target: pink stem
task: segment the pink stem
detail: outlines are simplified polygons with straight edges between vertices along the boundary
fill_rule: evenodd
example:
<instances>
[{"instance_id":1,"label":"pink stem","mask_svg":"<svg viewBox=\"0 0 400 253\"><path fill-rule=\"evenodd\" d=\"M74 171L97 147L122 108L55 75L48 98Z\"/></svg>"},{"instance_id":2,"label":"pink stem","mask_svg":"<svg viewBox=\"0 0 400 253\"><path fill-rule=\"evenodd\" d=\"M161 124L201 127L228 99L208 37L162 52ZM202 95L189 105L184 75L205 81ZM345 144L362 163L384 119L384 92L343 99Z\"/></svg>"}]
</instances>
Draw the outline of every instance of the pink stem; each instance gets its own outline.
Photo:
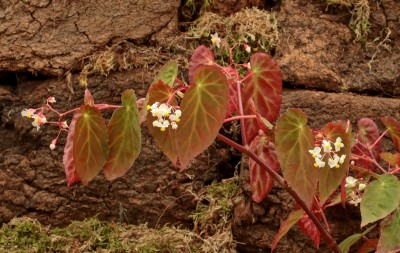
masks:
<instances>
[{"instance_id":1,"label":"pink stem","mask_svg":"<svg viewBox=\"0 0 400 253\"><path fill-rule=\"evenodd\" d=\"M237 116L225 119L224 122L225 123L231 121L237 120L244 119L256 118L256 115L245 115L241 116Z\"/></svg>"}]
</instances>

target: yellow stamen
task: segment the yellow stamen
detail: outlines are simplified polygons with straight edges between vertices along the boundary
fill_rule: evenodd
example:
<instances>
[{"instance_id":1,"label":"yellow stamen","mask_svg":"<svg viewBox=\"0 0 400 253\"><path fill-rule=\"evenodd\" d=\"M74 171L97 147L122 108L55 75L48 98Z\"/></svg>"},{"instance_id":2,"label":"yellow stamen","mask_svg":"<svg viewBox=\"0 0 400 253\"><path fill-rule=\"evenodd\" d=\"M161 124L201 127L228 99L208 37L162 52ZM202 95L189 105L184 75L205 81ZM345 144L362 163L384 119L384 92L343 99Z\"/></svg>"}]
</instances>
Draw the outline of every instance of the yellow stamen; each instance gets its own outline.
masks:
<instances>
[{"instance_id":1,"label":"yellow stamen","mask_svg":"<svg viewBox=\"0 0 400 253\"><path fill-rule=\"evenodd\" d=\"M314 163L314 167L318 167L318 164L316 163Z\"/></svg>"},{"instance_id":2,"label":"yellow stamen","mask_svg":"<svg viewBox=\"0 0 400 253\"><path fill-rule=\"evenodd\" d=\"M147 110L150 110L151 108L150 104L149 106L148 104L146 107Z\"/></svg>"},{"instance_id":3,"label":"yellow stamen","mask_svg":"<svg viewBox=\"0 0 400 253\"><path fill-rule=\"evenodd\" d=\"M174 121L178 123L179 121L180 123L180 119L178 118Z\"/></svg>"},{"instance_id":4,"label":"yellow stamen","mask_svg":"<svg viewBox=\"0 0 400 253\"><path fill-rule=\"evenodd\" d=\"M337 168L341 167L337 164L336 167Z\"/></svg>"},{"instance_id":5,"label":"yellow stamen","mask_svg":"<svg viewBox=\"0 0 400 253\"><path fill-rule=\"evenodd\" d=\"M315 158L316 156L316 154L312 154L312 157Z\"/></svg>"},{"instance_id":6,"label":"yellow stamen","mask_svg":"<svg viewBox=\"0 0 400 253\"><path fill-rule=\"evenodd\" d=\"M169 115L169 113L165 113L165 117L168 117Z\"/></svg>"},{"instance_id":7,"label":"yellow stamen","mask_svg":"<svg viewBox=\"0 0 400 253\"><path fill-rule=\"evenodd\" d=\"M213 44L215 44L217 40L217 39L213 37L214 38L211 38L212 45Z\"/></svg>"},{"instance_id":8,"label":"yellow stamen","mask_svg":"<svg viewBox=\"0 0 400 253\"><path fill-rule=\"evenodd\" d=\"M162 132L166 130L165 127L163 127L160 129Z\"/></svg>"}]
</instances>

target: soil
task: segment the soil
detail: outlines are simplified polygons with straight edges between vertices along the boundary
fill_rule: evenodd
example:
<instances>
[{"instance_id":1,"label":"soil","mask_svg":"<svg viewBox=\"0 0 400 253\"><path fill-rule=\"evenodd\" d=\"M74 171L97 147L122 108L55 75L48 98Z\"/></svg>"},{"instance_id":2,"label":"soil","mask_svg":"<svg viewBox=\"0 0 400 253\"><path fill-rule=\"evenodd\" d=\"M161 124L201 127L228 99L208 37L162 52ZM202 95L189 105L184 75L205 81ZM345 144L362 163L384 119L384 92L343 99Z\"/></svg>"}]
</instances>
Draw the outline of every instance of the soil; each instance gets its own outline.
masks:
<instances>
[{"instance_id":1,"label":"soil","mask_svg":"<svg viewBox=\"0 0 400 253\"><path fill-rule=\"evenodd\" d=\"M240 158L225 146L217 142L193 161L186 172L179 173L156 146L144 127L142 133L143 146L140 156L126 175L113 181L108 181L100 174L86 188L79 183L67 188L62 161L64 134L55 150L50 150L49 145L57 132L49 126L38 132L19 114L23 109L41 106L51 94L57 98L56 109L69 110L82 104L83 89L79 85L79 73L92 55L125 41L143 49L140 59L133 59L129 67L113 69L107 75L93 74L88 77L89 87L96 102L119 104L121 95L127 88L134 88L138 97L143 97L157 70L170 58L176 58L175 47L186 47L187 41L178 44L185 36L179 29L186 20L179 20L182 3L177 0L159 1L99 1L95 4L91 1L0 1L0 223L8 223L12 218L25 216L37 219L44 224L54 226L65 226L73 221L95 216L102 220L140 224L147 223L151 227L168 223L193 228L193 223L190 215L197 205L193 192L197 192L215 180L231 177ZM301 108L309 117L309 126L319 128L332 120L349 119L355 128L358 119L365 117L373 118L381 129L380 116L387 115L400 119L400 3L395 0L369 1L371 8L371 31L365 43L354 41L354 35L348 25L350 17L348 9L337 6L327 7L323 0L263 1L240 0L228 2L215 0L209 10L224 16L255 6L276 12L279 29L279 42L274 55L282 69L284 88L282 112L291 107ZM271 194L259 205L250 201L247 171L243 169L240 176L243 191L234 211L233 231L240 252L270 252L270 245L282 221L286 218L294 202L279 186L275 186ZM333 235L339 241L359 230L359 215L356 209L337 207L328 214ZM309 240L295 228L279 243L275 252L330 252L323 243L318 251ZM151 55L160 58L143 63L141 58ZM393 147L384 139L384 149L389 150Z\"/></svg>"}]
</instances>

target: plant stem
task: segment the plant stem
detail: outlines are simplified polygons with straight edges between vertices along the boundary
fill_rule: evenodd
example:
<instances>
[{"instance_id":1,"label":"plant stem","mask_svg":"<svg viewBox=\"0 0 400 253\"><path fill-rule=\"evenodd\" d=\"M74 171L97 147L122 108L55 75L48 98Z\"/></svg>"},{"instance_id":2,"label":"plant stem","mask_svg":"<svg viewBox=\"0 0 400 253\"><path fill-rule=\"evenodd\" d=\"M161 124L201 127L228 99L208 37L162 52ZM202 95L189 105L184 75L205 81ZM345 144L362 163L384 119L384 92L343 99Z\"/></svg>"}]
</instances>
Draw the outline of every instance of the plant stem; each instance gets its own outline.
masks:
<instances>
[{"instance_id":1,"label":"plant stem","mask_svg":"<svg viewBox=\"0 0 400 253\"><path fill-rule=\"evenodd\" d=\"M241 116L237 116L225 119L224 122L225 123L231 121L243 119L247 119L256 118L256 115L245 115Z\"/></svg>"},{"instance_id":2,"label":"plant stem","mask_svg":"<svg viewBox=\"0 0 400 253\"><path fill-rule=\"evenodd\" d=\"M257 155L252 152L247 148L218 133L217 138L248 156L256 162L260 166L267 171L268 174L284 188L296 201L307 214L313 222L327 243L328 247L334 251L332 252L338 253L342 253L338 246L336 242L329 232L325 228L314 214L307 205L294 190L290 188L284 178L274 171L261 160Z\"/></svg>"}]
</instances>

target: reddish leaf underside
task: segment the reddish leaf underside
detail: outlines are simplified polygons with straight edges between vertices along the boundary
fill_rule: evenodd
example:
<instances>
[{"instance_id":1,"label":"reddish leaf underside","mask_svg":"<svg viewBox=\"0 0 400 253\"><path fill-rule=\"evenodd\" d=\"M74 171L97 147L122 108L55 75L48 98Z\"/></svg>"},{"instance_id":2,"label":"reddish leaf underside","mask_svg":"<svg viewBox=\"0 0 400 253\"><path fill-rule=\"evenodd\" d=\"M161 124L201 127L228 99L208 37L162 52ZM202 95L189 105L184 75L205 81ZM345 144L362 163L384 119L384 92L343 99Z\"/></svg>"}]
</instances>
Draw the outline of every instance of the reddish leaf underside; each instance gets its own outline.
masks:
<instances>
[{"instance_id":1,"label":"reddish leaf underside","mask_svg":"<svg viewBox=\"0 0 400 253\"><path fill-rule=\"evenodd\" d=\"M75 125L77 120L81 115L82 114L78 111L79 112L75 112L69 126L68 131L68 135L66 140L66 144L64 148L63 162L66 175L66 177L67 185L70 186L74 183L79 180L79 177L75 169L74 163L73 160L73 149L74 143Z\"/></svg>"},{"instance_id":2,"label":"reddish leaf underside","mask_svg":"<svg viewBox=\"0 0 400 253\"><path fill-rule=\"evenodd\" d=\"M107 159L109 151L108 144L107 130L104 119L98 109L89 105L82 105L80 108L81 117L76 120L73 149L73 160L76 171L81 181L85 185L96 176L103 167Z\"/></svg>"},{"instance_id":3,"label":"reddish leaf underside","mask_svg":"<svg viewBox=\"0 0 400 253\"><path fill-rule=\"evenodd\" d=\"M228 67L223 67L224 72L228 75L227 76L229 84L229 109L227 113L226 117L229 117L234 113L238 111L238 92L236 80L239 75L237 71L230 66L226 66Z\"/></svg>"},{"instance_id":4,"label":"reddish leaf underside","mask_svg":"<svg viewBox=\"0 0 400 253\"><path fill-rule=\"evenodd\" d=\"M366 253L375 252L377 247L378 242L378 238L374 238L370 239L367 239L360 247L357 251L356 253Z\"/></svg>"},{"instance_id":5,"label":"reddish leaf underside","mask_svg":"<svg viewBox=\"0 0 400 253\"><path fill-rule=\"evenodd\" d=\"M153 137L157 145L174 165L176 166L178 157L176 147L175 145L176 131L169 127L163 132L157 127L153 127L152 123L158 118L152 116L150 112L147 115L147 125L150 133ZM174 89L160 80L158 83L151 85L148 93L149 95L149 105L153 105L155 102L159 102L160 104L165 103L169 100L169 104L172 106L176 106L178 105L177 101L175 97L171 97L174 93Z\"/></svg>"},{"instance_id":6,"label":"reddish leaf underside","mask_svg":"<svg viewBox=\"0 0 400 253\"><path fill-rule=\"evenodd\" d=\"M175 140L177 150L181 169L184 169L192 159L202 152L213 143L224 121L228 108L229 91L228 80L218 67L214 66L203 66L196 71L194 78L195 84L187 90L181 104L182 117L177 130L177 134Z\"/></svg>"},{"instance_id":7,"label":"reddish leaf underside","mask_svg":"<svg viewBox=\"0 0 400 253\"><path fill-rule=\"evenodd\" d=\"M247 101L251 98L253 99L258 113L270 122L274 122L276 119L279 113L282 101L282 89L281 70L271 56L263 53L255 53L250 60L251 69L247 75L251 76L245 80L243 91L244 114L252 114L248 106ZM258 133L258 125L256 119L246 119L245 122L247 140L250 142Z\"/></svg>"},{"instance_id":8,"label":"reddish leaf underside","mask_svg":"<svg viewBox=\"0 0 400 253\"><path fill-rule=\"evenodd\" d=\"M273 185L273 179L267 172L267 171L260 166L250 158L249 160L250 176L250 181L252 192L252 198L255 202L260 203L268 194L271 190ZM280 167L275 152L275 147L272 142L269 141L265 135L259 135L255 137L250 146L250 150L255 154L260 157L263 162L274 171L277 173Z\"/></svg>"},{"instance_id":9,"label":"reddish leaf underside","mask_svg":"<svg viewBox=\"0 0 400 253\"><path fill-rule=\"evenodd\" d=\"M93 97L90 92L89 89L85 89L84 98L84 104L87 105L93 106L94 105L94 101Z\"/></svg>"},{"instance_id":10,"label":"reddish leaf underside","mask_svg":"<svg viewBox=\"0 0 400 253\"><path fill-rule=\"evenodd\" d=\"M338 137L340 137L344 146L337 154L339 157L346 154L346 158L343 164L340 164L340 168L330 168L328 165L328 155L323 159L326 163L326 167L320 168L319 185L319 199L322 206L331 195L338 187L342 181L346 174L348 168L350 152L350 142L349 135L346 131L342 124L329 123L323 130L323 133L326 138L334 143Z\"/></svg>"},{"instance_id":11,"label":"reddish leaf underside","mask_svg":"<svg viewBox=\"0 0 400 253\"><path fill-rule=\"evenodd\" d=\"M289 230L298 222L304 213L303 209L298 209L300 210L293 211L291 212L286 220L281 223L280 228L272 243L271 248L271 252L274 250L277 244L282 237L286 235Z\"/></svg>"},{"instance_id":12,"label":"reddish leaf underside","mask_svg":"<svg viewBox=\"0 0 400 253\"><path fill-rule=\"evenodd\" d=\"M133 164L140 152L141 146L141 135L136 101L136 97L133 90L131 89L125 91L122 96L122 107L117 109L113 114L108 126L109 147L110 151L107 161L104 167L104 173L108 180L112 180L125 174Z\"/></svg>"},{"instance_id":13,"label":"reddish leaf underside","mask_svg":"<svg viewBox=\"0 0 400 253\"><path fill-rule=\"evenodd\" d=\"M358 141L365 145L372 145L379 137L379 130L377 126L374 121L368 118L363 118L358 121L357 125L358 129L357 136L358 134ZM353 153L361 156L365 155L370 156L369 151L360 144L356 144L353 149ZM374 164L368 161L362 160L356 160L355 162L357 166L372 169L377 168ZM379 154L381 151L381 142L379 141L372 150L372 153L375 159L379 160Z\"/></svg>"},{"instance_id":14,"label":"reddish leaf underside","mask_svg":"<svg viewBox=\"0 0 400 253\"><path fill-rule=\"evenodd\" d=\"M299 109L290 109L280 117L277 123L275 135L275 141L277 157L280 163L283 175L290 187L299 194L299 195L308 206L311 205L317 184L320 171L313 166L314 161L308 150L314 149L314 139L310 129L307 125L307 115Z\"/></svg>"},{"instance_id":15,"label":"reddish leaf underside","mask_svg":"<svg viewBox=\"0 0 400 253\"><path fill-rule=\"evenodd\" d=\"M390 135L391 136L397 150L400 151L400 122L393 118L394 117L387 116L381 118L382 123L385 125Z\"/></svg>"},{"instance_id":16,"label":"reddish leaf underside","mask_svg":"<svg viewBox=\"0 0 400 253\"><path fill-rule=\"evenodd\" d=\"M211 51L208 47L202 45L198 47L197 47L193 53L190 60L189 65L189 81L190 85L195 83L195 72L201 67L207 65L213 65L214 63L214 57Z\"/></svg>"},{"instance_id":17,"label":"reddish leaf underside","mask_svg":"<svg viewBox=\"0 0 400 253\"><path fill-rule=\"evenodd\" d=\"M307 214L303 214L298 223L299 227L305 235L306 235L312 240L314 244L317 249L319 248L320 238L320 232L312 221Z\"/></svg>"}]
</instances>

